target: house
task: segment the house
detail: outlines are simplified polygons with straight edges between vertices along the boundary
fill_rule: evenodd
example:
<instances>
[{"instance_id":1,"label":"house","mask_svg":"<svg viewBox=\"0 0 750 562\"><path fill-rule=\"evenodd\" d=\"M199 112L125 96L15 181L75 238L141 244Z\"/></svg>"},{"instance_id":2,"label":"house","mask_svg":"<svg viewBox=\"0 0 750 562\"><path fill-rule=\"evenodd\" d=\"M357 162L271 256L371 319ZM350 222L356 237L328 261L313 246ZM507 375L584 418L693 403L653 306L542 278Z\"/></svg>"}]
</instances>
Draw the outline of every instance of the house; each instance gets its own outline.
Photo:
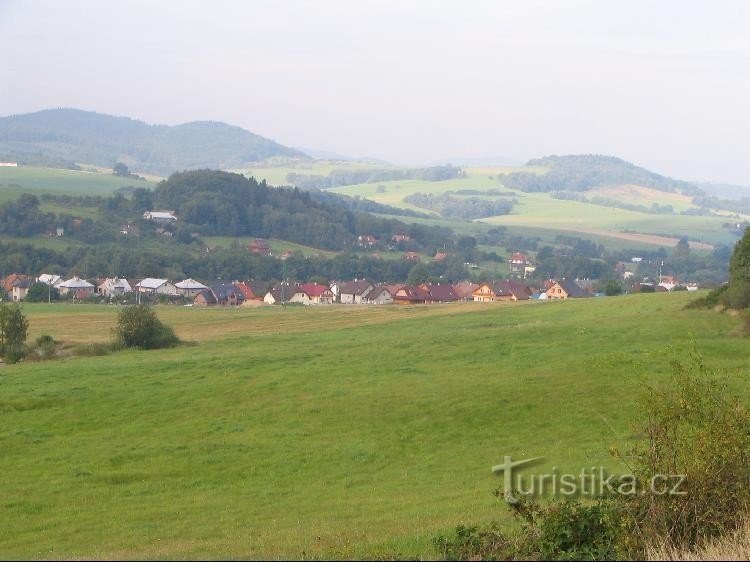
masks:
<instances>
[{"instance_id":1,"label":"house","mask_svg":"<svg viewBox=\"0 0 750 562\"><path fill-rule=\"evenodd\" d=\"M529 260L527 255L523 253L519 252L514 252L508 262L512 273L524 273L525 267L529 264Z\"/></svg>"},{"instance_id":2,"label":"house","mask_svg":"<svg viewBox=\"0 0 750 562\"><path fill-rule=\"evenodd\" d=\"M396 232L391 238L392 241L397 243L402 242L409 242L412 238L407 234L403 232Z\"/></svg>"},{"instance_id":3,"label":"house","mask_svg":"<svg viewBox=\"0 0 750 562\"><path fill-rule=\"evenodd\" d=\"M194 306L215 306L217 303L216 299L211 290L207 289L204 289L197 294L194 299Z\"/></svg>"},{"instance_id":4,"label":"house","mask_svg":"<svg viewBox=\"0 0 750 562\"><path fill-rule=\"evenodd\" d=\"M430 297L427 301L427 304L453 302L460 300L458 296L455 292L452 285L446 283L444 284L424 284L420 285L421 289L425 290L429 293Z\"/></svg>"},{"instance_id":5,"label":"house","mask_svg":"<svg viewBox=\"0 0 750 562\"><path fill-rule=\"evenodd\" d=\"M117 278L107 278L100 283L96 288L96 292L104 296L111 298L121 297L128 293L134 292L127 279Z\"/></svg>"},{"instance_id":6,"label":"house","mask_svg":"<svg viewBox=\"0 0 750 562\"><path fill-rule=\"evenodd\" d=\"M360 235L357 237L356 246L363 248L371 248L377 244L378 240L372 235Z\"/></svg>"},{"instance_id":7,"label":"house","mask_svg":"<svg viewBox=\"0 0 750 562\"><path fill-rule=\"evenodd\" d=\"M16 281L21 280L29 279L30 277L26 275L13 273L9 275L3 279L2 283L2 287L5 292L10 295L12 293L13 285Z\"/></svg>"},{"instance_id":8,"label":"house","mask_svg":"<svg viewBox=\"0 0 750 562\"><path fill-rule=\"evenodd\" d=\"M284 282L275 284L265 295L263 299L267 304L281 304L289 302L292 297L298 292L297 284L286 281Z\"/></svg>"},{"instance_id":9,"label":"house","mask_svg":"<svg viewBox=\"0 0 750 562\"><path fill-rule=\"evenodd\" d=\"M38 282L47 284L54 288L55 287L60 284L63 280L60 275L48 274L41 274L37 279Z\"/></svg>"},{"instance_id":10,"label":"house","mask_svg":"<svg viewBox=\"0 0 750 562\"><path fill-rule=\"evenodd\" d=\"M580 298L590 297L590 295L580 288L575 282L567 280L557 280L552 283L550 287L546 291L547 299L553 300L557 299Z\"/></svg>"},{"instance_id":11,"label":"house","mask_svg":"<svg viewBox=\"0 0 750 562\"><path fill-rule=\"evenodd\" d=\"M433 258L433 261L438 262L443 262L448 256L449 255L445 252L438 251Z\"/></svg>"},{"instance_id":12,"label":"house","mask_svg":"<svg viewBox=\"0 0 750 562\"><path fill-rule=\"evenodd\" d=\"M480 285L467 281L463 281L465 282L460 282L453 285L454 291L460 300L465 301L474 301L472 293L478 289Z\"/></svg>"},{"instance_id":13,"label":"house","mask_svg":"<svg viewBox=\"0 0 750 562\"><path fill-rule=\"evenodd\" d=\"M218 282L211 285L210 290L214 297L218 305L225 306L241 306L244 302L244 296L240 290L233 284L229 284Z\"/></svg>"},{"instance_id":14,"label":"house","mask_svg":"<svg viewBox=\"0 0 750 562\"><path fill-rule=\"evenodd\" d=\"M58 227L60 226L56 227L55 233L56 237L63 237L64 235L64 227Z\"/></svg>"},{"instance_id":15,"label":"house","mask_svg":"<svg viewBox=\"0 0 750 562\"><path fill-rule=\"evenodd\" d=\"M415 252L409 251L410 252L405 252L402 256L404 260L412 262L417 262L421 261L419 254Z\"/></svg>"},{"instance_id":16,"label":"house","mask_svg":"<svg viewBox=\"0 0 750 562\"><path fill-rule=\"evenodd\" d=\"M241 291L245 299L245 302L252 301L262 301L266 292L267 292L268 283L261 281L247 281L245 282L235 282L234 284L237 289Z\"/></svg>"},{"instance_id":17,"label":"house","mask_svg":"<svg viewBox=\"0 0 750 562\"><path fill-rule=\"evenodd\" d=\"M512 301L529 300L532 293L531 289L525 284L511 280L503 280L483 283L472 293L473 302L489 302Z\"/></svg>"},{"instance_id":18,"label":"house","mask_svg":"<svg viewBox=\"0 0 750 562\"><path fill-rule=\"evenodd\" d=\"M344 304L363 304L368 294L374 287L374 285L365 279L359 280L355 279L354 281L343 283L339 285L339 294L340 302Z\"/></svg>"},{"instance_id":19,"label":"house","mask_svg":"<svg viewBox=\"0 0 750 562\"><path fill-rule=\"evenodd\" d=\"M400 288L393 297L394 303L399 304L424 304L431 301L432 297L429 292L421 287L412 285L405 285Z\"/></svg>"},{"instance_id":20,"label":"house","mask_svg":"<svg viewBox=\"0 0 750 562\"><path fill-rule=\"evenodd\" d=\"M32 283L31 279L17 279L13 284L12 289L10 295L12 301L17 302L24 300L29 289Z\"/></svg>"},{"instance_id":21,"label":"house","mask_svg":"<svg viewBox=\"0 0 750 562\"><path fill-rule=\"evenodd\" d=\"M174 284L165 279L149 278L144 279L135 286L136 291L140 293L165 295L174 296L178 294L178 291Z\"/></svg>"},{"instance_id":22,"label":"house","mask_svg":"<svg viewBox=\"0 0 750 562\"><path fill-rule=\"evenodd\" d=\"M272 255L272 251L267 241L263 239L257 238L248 245L248 249L253 253L261 255L265 255L269 256Z\"/></svg>"},{"instance_id":23,"label":"house","mask_svg":"<svg viewBox=\"0 0 750 562\"><path fill-rule=\"evenodd\" d=\"M333 304L334 300L334 296L332 292L327 286L315 283L305 283L297 286L297 291L290 300L290 302L298 302L307 305L312 305Z\"/></svg>"},{"instance_id":24,"label":"house","mask_svg":"<svg viewBox=\"0 0 750 562\"><path fill-rule=\"evenodd\" d=\"M207 286L199 282L192 279L193 278L189 278L175 284L175 287L179 294L183 296L188 298L195 297L200 293L208 288Z\"/></svg>"},{"instance_id":25,"label":"house","mask_svg":"<svg viewBox=\"0 0 750 562\"><path fill-rule=\"evenodd\" d=\"M57 287L61 295L65 295L72 292L76 299L80 300L94 294L95 289L94 285L76 276L58 284Z\"/></svg>"},{"instance_id":26,"label":"house","mask_svg":"<svg viewBox=\"0 0 750 562\"><path fill-rule=\"evenodd\" d=\"M371 304L392 304L394 301L394 295L401 287L401 285L386 285L384 284L375 286L368 294L364 302Z\"/></svg>"},{"instance_id":27,"label":"house","mask_svg":"<svg viewBox=\"0 0 750 562\"><path fill-rule=\"evenodd\" d=\"M158 223L167 224L176 222L178 220L173 211L147 211L142 214L144 219L153 221Z\"/></svg>"}]
</instances>

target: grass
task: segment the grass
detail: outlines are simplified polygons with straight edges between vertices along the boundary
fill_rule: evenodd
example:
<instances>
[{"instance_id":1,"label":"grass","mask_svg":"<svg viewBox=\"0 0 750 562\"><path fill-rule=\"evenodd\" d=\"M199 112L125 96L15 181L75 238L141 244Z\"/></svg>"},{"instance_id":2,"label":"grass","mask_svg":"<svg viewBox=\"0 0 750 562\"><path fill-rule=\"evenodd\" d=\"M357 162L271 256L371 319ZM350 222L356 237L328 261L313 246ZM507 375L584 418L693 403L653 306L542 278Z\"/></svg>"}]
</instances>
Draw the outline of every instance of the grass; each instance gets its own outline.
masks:
<instances>
[{"instance_id":1,"label":"grass","mask_svg":"<svg viewBox=\"0 0 750 562\"><path fill-rule=\"evenodd\" d=\"M696 344L708 364L727 372L733 387L746 395L748 341L735 334L741 319L706 311L684 311L682 306L695 295L674 293L550 303L368 307L213 309L159 307L159 316L197 346L5 367L0 372L0 481L2 485L0 551L7 558L186 558L435 557L429 538L457 524L508 519L490 492L499 485L489 469L507 454L520 457L544 455L546 466L570 471L600 463L617 469L606 448L615 441L630 440L636 399L644 384L666 378L669 359ZM33 337L44 332L67 342L101 341L115 321L114 306L26 305Z\"/></svg>"},{"instance_id":2,"label":"grass","mask_svg":"<svg viewBox=\"0 0 750 562\"><path fill-rule=\"evenodd\" d=\"M125 178L120 178L112 175L111 171L76 171L60 169L28 166L14 167L0 167L0 203L16 198L23 193L32 193L38 195L42 193L77 195L99 195L106 196L110 195L120 188L128 186L152 188L156 184L152 181L141 181Z\"/></svg>"},{"instance_id":3,"label":"grass","mask_svg":"<svg viewBox=\"0 0 750 562\"><path fill-rule=\"evenodd\" d=\"M325 250L281 240L275 239L269 239L267 241L273 253L279 255L286 251L299 252L306 256L319 256L330 257L335 256L337 252ZM215 247L230 248L235 242L245 249L256 237L209 236L201 238L209 247Z\"/></svg>"}]
</instances>

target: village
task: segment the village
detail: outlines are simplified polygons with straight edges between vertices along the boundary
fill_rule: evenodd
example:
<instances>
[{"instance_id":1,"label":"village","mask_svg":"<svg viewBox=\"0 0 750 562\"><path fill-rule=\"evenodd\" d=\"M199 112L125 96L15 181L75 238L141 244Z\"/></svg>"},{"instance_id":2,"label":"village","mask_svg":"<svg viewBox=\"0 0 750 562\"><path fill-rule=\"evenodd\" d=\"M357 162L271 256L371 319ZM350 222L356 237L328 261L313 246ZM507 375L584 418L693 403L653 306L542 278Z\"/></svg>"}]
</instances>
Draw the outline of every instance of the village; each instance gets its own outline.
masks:
<instances>
[{"instance_id":1,"label":"village","mask_svg":"<svg viewBox=\"0 0 750 562\"><path fill-rule=\"evenodd\" d=\"M511 273L518 277L512 279L477 281L467 280L455 283L435 282L414 284L398 283L377 283L363 278L328 283L314 282L246 280L227 281L218 279L206 283L190 278L177 281L161 278L130 279L123 277L86 279L76 275L66 279L59 275L48 273L36 275L13 273L2 279L2 288L10 301L50 302L59 300L75 303L106 304L128 304L155 303L202 307L225 306L301 305L306 306L335 305L425 305L458 302L490 303L507 301L556 300L604 296L604 292L595 292L595 282L589 279L547 279L537 284L526 282L527 276L535 270L525 253L515 252L508 260ZM672 276L662 275L657 283L631 283L624 292L668 292L674 290L697 290L697 284L683 285ZM252 252L271 253L265 240L258 239L248 246ZM620 274L625 281L630 277L624 269ZM404 259L413 260L413 256L405 254Z\"/></svg>"}]
</instances>

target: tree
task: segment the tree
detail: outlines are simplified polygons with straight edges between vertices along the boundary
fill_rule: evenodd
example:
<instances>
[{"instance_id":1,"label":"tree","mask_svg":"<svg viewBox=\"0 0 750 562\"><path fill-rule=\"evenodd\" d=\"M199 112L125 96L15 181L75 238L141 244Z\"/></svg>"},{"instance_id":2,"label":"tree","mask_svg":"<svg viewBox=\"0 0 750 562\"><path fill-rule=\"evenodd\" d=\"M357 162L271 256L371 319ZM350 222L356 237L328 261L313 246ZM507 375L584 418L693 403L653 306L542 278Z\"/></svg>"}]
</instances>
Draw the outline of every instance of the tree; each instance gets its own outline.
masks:
<instances>
[{"instance_id":1,"label":"tree","mask_svg":"<svg viewBox=\"0 0 750 562\"><path fill-rule=\"evenodd\" d=\"M57 288L51 287L47 284L42 282L38 282L32 284L29 288L25 298L26 301L35 303L46 302L53 300L60 300L59 292Z\"/></svg>"},{"instance_id":2,"label":"tree","mask_svg":"<svg viewBox=\"0 0 750 562\"><path fill-rule=\"evenodd\" d=\"M130 175L130 172L127 166L120 162L116 162L113 168L113 174L117 176L122 176L126 177Z\"/></svg>"},{"instance_id":3,"label":"tree","mask_svg":"<svg viewBox=\"0 0 750 562\"><path fill-rule=\"evenodd\" d=\"M115 332L116 342L126 348L157 349L175 346L179 341L172 328L163 324L157 317L155 312L146 305L137 305L124 307L118 314L118 323Z\"/></svg>"},{"instance_id":4,"label":"tree","mask_svg":"<svg viewBox=\"0 0 750 562\"><path fill-rule=\"evenodd\" d=\"M604 292L606 296L614 296L619 295L623 293L623 288L621 283L615 279L611 279L606 283L605 287Z\"/></svg>"},{"instance_id":5,"label":"tree","mask_svg":"<svg viewBox=\"0 0 750 562\"><path fill-rule=\"evenodd\" d=\"M413 266L409 273L407 280L407 284L412 285L417 285L428 282L429 277L429 271L427 267L424 263L420 262Z\"/></svg>"},{"instance_id":6,"label":"tree","mask_svg":"<svg viewBox=\"0 0 750 562\"><path fill-rule=\"evenodd\" d=\"M4 357L9 363L14 363L21 359L25 354L25 342L27 337L28 325L28 321L22 312L18 304L9 305L2 303L0 306L0 355Z\"/></svg>"},{"instance_id":7,"label":"tree","mask_svg":"<svg viewBox=\"0 0 750 562\"><path fill-rule=\"evenodd\" d=\"M729 287L724 296L724 303L733 308L744 308L750 305L750 228L747 228L743 237L736 245L730 262L729 271Z\"/></svg>"}]
</instances>

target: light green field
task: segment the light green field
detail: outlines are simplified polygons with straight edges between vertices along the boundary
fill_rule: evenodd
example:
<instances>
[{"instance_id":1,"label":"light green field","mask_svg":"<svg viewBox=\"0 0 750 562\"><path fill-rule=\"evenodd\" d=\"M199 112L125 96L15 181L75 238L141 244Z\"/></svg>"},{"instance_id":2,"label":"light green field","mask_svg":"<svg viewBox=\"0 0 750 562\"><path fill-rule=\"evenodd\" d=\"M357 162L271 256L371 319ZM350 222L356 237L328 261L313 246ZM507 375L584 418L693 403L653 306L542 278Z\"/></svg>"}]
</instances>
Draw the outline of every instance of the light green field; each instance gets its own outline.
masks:
<instances>
[{"instance_id":1,"label":"light green field","mask_svg":"<svg viewBox=\"0 0 750 562\"><path fill-rule=\"evenodd\" d=\"M0 203L8 200L17 198L21 193L30 193L39 194L44 193L78 195L97 195L108 196L118 189L127 186L152 188L155 184L150 181L141 181L113 176L110 171L94 172L20 166L16 168L10 167L0 167Z\"/></svg>"},{"instance_id":2,"label":"light green field","mask_svg":"<svg viewBox=\"0 0 750 562\"><path fill-rule=\"evenodd\" d=\"M737 334L741 319L708 311L683 311L682 306L695 295L675 293L527 304L235 309L159 308L159 315L194 346L155 352L125 352L111 356L19 365L0 369L0 519L0 552L3 558L432 558L431 536L460 524L510 520L491 492L500 484L490 471L507 453L516 458L545 456L540 470L576 471L600 463L614 471L626 470L607 455L608 446L632 444L636 401L647 383L666 382L672 356L684 357L695 341L707 364L728 374L730 385L747 397L748 341ZM26 305L34 337L44 332L69 342L104 340L115 319L114 306Z\"/></svg>"},{"instance_id":3,"label":"light green field","mask_svg":"<svg viewBox=\"0 0 750 562\"><path fill-rule=\"evenodd\" d=\"M303 245L276 239L266 240L274 254L279 255L286 251L299 252L306 256L321 256L330 257L334 256L338 252L324 250ZM233 244L237 244L241 247L245 248L257 238L255 237L235 237L213 236L211 237L203 237L202 239L207 245L225 248L231 248Z\"/></svg>"},{"instance_id":4,"label":"light green field","mask_svg":"<svg viewBox=\"0 0 750 562\"><path fill-rule=\"evenodd\" d=\"M294 173L302 175L316 175L327 176L334 170L357 170L388 169L393 167L386 164L376 164L361 162L338 162L322 160L311 161L287 162L279 166L260 166L251 168L233 169L229 171L243 174L248 177L253 177L259 181L265 179L268 184L275 186L284 186L289 185L287 178L288 173Z\"/></svg>"}]
</instances>

